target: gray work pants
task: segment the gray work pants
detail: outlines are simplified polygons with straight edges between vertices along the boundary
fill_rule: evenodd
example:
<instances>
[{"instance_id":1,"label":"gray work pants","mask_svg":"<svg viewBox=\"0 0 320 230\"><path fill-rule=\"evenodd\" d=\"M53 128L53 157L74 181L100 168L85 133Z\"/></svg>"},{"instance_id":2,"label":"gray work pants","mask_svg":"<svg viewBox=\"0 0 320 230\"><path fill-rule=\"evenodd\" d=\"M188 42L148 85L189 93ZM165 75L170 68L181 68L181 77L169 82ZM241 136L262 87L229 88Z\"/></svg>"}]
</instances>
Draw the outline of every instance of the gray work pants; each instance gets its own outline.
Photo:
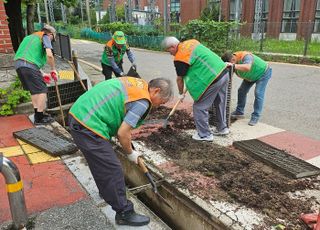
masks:
<instances>
[{"instance_id":1,"label":"gray work pants","mask_svg":"<svg viewBox=\"0 0 320 230\"><path fill-rule=\"evenodd\" d=\"M217 130L220 131L227 127L226 120L226 108L227 100L226 102L227 93L227 89L229 78L229 73L226 73L216 82L209 86L205 93L201 97L198 101L194 102L193 107L193 114L196 128L200 137L205 137L211 135L209 123L209 108L214 104L216 109L217 115Z\"/></svg>"},{"instance_id":2,"label":"gray work pants","mask_svg":"<svg viewBox=\"0 0 320 230\"><path fill-rule=\"evenodd\" d=\"M133 205L131 201L127 200L124 176L120 162L113 149L111 143L90 131L79 123L69 114L69 122L70 132L76 144L83 154L87 161L89 167L99 191L100 194L107 203L111 206L114 211L119 212L133 210Z\"/></svg>"}]
</instances>

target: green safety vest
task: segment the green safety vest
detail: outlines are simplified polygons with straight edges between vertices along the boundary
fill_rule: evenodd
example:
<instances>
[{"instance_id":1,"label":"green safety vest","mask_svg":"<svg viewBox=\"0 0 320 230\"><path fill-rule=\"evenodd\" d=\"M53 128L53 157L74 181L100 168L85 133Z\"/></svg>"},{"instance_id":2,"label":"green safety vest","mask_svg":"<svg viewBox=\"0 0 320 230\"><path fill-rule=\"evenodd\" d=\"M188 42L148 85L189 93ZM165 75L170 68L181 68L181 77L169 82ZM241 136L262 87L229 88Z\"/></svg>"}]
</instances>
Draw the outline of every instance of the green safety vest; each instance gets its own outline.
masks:
<instances>
[{"instance_id":1,"label":"green safety vest","mask_svg":"<svg viewBox=\"0 0 320 230\"><path fill-rule=\"evenodd\" d=\"M126 113L125 104L129 102L141 99L147 99L150 105L148 110L141 119L137 125L137 127L141 125L151 108L151 102L147 82L141 79L130 77L122 77L101 82L78 98L71 108L69 112L77 121L91 131L105 139L109 140L111 137L116 135L124 119Z\"/></svg>"},{"instance_id":2,"label":"green safety vest","mask_svg":"<svg viewBox=\"0 0 320 230\"><path fill-rule=\"evenodd\" d=\"M252 55L253 57L253 63L252 63L250 71L244 72L246 71L242 71L236 70L236 73L239 77L251 82L253 82L259 80L264 74L268 67L268 66L267 62L266 62L259 57L251 53L243 51L242 51L234 53L235 57L236 56L237 63L242 64L243 64L243 58L247 55Z\"/></svg>"},{"instance_id":3,"label":"green safety vest","mask_svg":"<svg viewBox=\"0 0 320 230\"><path fill-rule=\"evenodd\" d=\"M175 61L180 61L190 65L189 69L183 79L190 94L193 99L197 101L212 83L222 72L227 66L221 59L221 58L209 49L194 39L188 40L179 44L177 52L175 56Z\"/></svg>"},{"instance_id":4,"label":"green safety vest","mask_svg":"<svg viewBox=\"0 0 320 230\"><path fill-rule=\"evenodd\" d=\"M24 38L19 47L14 58L14 60L18 60L18 59L27 61L28 62L36 65L39 69L43 67L46 63L47 61L47 57L46 52L43 46L42 39L44 32L36 32Z\"/></svg>"},{"instance_id":5,"label":"green safety vest","mask_svg":"<svg viewBox=\"0 0 320 230\"><path fill-rule=\"evenodd\" d=\"M108 56L107 52L112 52L114 58L116 63L117 64L121 63L122 59L128 48L128 45L126 44L122 46L120 50L118 49L114 43L113 38L106 43L105 48L102 55L101 62L106 65L111 66L111 64L108 58Z\"/></svg>"}]
</instances>

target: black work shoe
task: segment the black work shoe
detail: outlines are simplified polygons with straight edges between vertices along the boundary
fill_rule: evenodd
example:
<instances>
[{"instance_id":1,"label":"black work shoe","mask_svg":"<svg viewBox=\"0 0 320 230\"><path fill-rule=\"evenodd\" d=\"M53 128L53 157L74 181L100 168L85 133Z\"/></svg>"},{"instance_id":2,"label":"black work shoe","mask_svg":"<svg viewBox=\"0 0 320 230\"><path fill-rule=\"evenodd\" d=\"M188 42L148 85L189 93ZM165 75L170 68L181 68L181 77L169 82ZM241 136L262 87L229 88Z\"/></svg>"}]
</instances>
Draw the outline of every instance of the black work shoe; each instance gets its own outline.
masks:
<instances>
[{"instance_id":1,"label":"black work shoe","mask_svg":"<svg viewBox=\"0 0 320 230\"><path fill-rule=\"evenodd\" d=\"M133 210L128 211L118 212L117 211L115 218L117 224L120 225L139 226L147 225L150 221L150 218L146 216L138 214Z\"/></svg>"},{"instance_id":2,"label":"black work shoe","mask_svg":"<svg viewBox=\"0 0 320 230\"><path fill-rule=\"evenodd\" d=\"M55 121L52 117L48 116L43 116L43 118L39 120L37 119L35 119L34 124L37 125L44 125L52 123L54 121Z\"/></svg>"}]
</instances>

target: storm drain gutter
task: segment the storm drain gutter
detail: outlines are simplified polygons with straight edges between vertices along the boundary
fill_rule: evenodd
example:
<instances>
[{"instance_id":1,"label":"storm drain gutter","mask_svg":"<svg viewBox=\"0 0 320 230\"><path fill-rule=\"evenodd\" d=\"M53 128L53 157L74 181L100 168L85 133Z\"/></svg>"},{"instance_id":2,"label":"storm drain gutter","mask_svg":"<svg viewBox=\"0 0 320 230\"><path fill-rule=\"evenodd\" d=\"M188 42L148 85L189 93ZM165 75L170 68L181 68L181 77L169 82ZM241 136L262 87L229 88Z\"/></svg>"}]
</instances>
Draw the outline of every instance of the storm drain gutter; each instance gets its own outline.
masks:
<instances>
[{"instance_id":1,"label":"storm drain gutter","mask_svg":"<svg viewBox=\"0 0 320 230\"><path fill-rule=\"evenodd\" d=\"M218 230L233 229L225 225L222 221L207 210L196 203L172 185L167 181L163 181L158 189L160 194L165 198L168 203L172 206L173 210L162 202L153 192L150 188L143 192L139 193L138 198L142 201L156 214L173 229L201 229L205 230L210 229ZM134 187L149 183L148 182L140 168L129 161L126 156L117 149L116 151L122 164L123 170L124 171L127 183ZM155 180L161 180L161 176L150 167L149 170Z\"/></svg>"}]
</instances>

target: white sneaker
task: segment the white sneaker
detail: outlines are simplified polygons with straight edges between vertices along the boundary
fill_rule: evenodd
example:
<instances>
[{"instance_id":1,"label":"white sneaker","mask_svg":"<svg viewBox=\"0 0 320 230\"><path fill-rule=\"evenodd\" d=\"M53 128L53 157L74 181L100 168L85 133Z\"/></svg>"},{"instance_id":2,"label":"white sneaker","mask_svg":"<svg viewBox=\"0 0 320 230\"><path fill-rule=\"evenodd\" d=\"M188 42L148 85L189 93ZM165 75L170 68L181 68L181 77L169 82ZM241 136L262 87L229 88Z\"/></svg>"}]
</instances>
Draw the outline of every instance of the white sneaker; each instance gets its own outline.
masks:
<instances>
[{"instance_id":1,"label":"white sneaker","mask_svg":"<svg viewBox=\"0 0 320 230\"><path fill-rule=\"evenodd\" d=\"M195 133L192 137L192 139L200 141L213 141L214 137L211 133L209 136L204 137L200 137L198 133Z\"/></svg>"},{"instance_id":2,"label":"white sneaker","mask_svg":"<svg viewBox=\"0 0 320 230\"><path fill-rule=\"evenodd\" d=\"M230 133L230 132L229 128L224 128L223 130L219 131L215 129L214 131L213 129L213 135L218 136L224 136Z\"/></svg>"}]
</instances>

